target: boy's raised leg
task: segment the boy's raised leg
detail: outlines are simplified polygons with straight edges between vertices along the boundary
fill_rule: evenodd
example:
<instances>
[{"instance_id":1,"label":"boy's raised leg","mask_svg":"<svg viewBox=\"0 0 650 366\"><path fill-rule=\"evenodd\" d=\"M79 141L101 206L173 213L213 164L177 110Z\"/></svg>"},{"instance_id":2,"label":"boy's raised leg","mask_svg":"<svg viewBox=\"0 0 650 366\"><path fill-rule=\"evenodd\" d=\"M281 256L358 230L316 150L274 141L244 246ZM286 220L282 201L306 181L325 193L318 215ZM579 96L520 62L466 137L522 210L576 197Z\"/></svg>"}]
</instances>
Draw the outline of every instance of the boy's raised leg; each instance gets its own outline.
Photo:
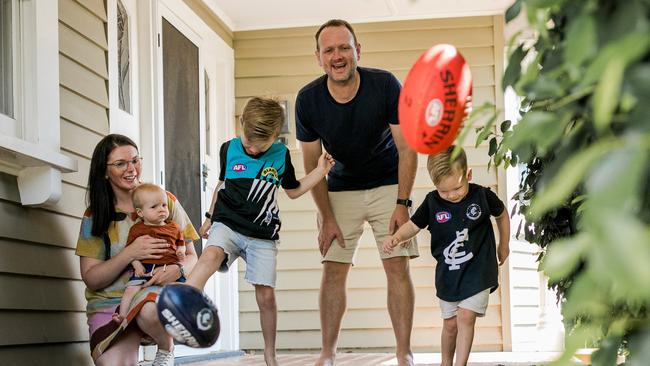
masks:
<instances>
[{"instance_id":1,"label":"boy's raised leg","mask_svg":"<svg viewBox=\"0 0 650 366\"><path fill-rule=\"evenodd\" d=\"M190 273L188 274L186 284L194 287L202 291L209 278L219 269L223 261L226 257L224 250L220 247L210 245L210 246L205 247L198 261Z\"/></svg>"},{"instance_id":2,"label":"boy's raised leg","mask_svg":"<svg viewBox=\"0 0 650 366\"><path fill-rule=\"evenodd\" d=\"M456 347L456 343L458 331L457 322L457 316L447 319L443 319L443 327L441 337L441 366L453 366L453 361L454 354Z\"/></svg>"},{"instance_id":3,"label":"boy's raised leg","mask_svg":"<svg viewBox=\"0 0 650 366\"><path fill-rule=\"evenodd\" d=\"M476 319L476 313L470 310L459 308L458 310L457 319L458 333L456 351L456 365L466 365L469 357L473 341L474 333L474 327Z\"/></svg>"},{"instance_id":4,"label":"boy's raised leg","mask_svg":"<svg viewBox=\"0 0 650 366\"><path fill-rule=\"evenodd\" d=\"M275 297L274 288L262 285L254 285L257 303L260 311L260 320L263 336L265 346L264 351L264 358L267 366L277 366L276 353L276 344L277 318L277 307Z\"/></svg>"}]
</instances>

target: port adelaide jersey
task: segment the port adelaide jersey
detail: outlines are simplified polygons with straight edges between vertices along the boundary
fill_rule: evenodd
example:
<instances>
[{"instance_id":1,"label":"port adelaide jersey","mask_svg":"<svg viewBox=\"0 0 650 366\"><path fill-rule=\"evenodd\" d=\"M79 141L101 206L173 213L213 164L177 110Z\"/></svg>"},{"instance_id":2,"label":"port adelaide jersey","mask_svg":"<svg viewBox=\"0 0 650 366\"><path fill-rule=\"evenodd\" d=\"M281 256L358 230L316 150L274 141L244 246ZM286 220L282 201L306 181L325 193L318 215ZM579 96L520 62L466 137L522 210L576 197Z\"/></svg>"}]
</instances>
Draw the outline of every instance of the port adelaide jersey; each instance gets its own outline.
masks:
<instances>
[{"instance_id":1,"label":"port adelaide jersey","mask_svg":"<svg viewBox=\"0 0 650 366\"><path fill-rule=\"evenodd\" d=\"M411 218L412 222L421 229L427 227L431 235L431 252L437 263L435 280L437 297L448 302L462 301L490 287L492 293L498 286L498 268L495 239L490 216L500 216L504 211L504 205L497 195L488 188L470 183L468 193L460 202L454 203L442 199L437 191L430 192Z\"/></svg>"},{"instance_id":2,"label":"port adelaide jersey","mask_svg":"<svg viewBox=\"0 0 650 366\"><path fill-rule=\"evenodd\" d=\"M294 189L300 185L295 176L295 171L290 159L290 154L287 148L281 142L276 142L266 151L255 156L251 156L246 153L239 137L222 144L220 151L221 169L219 180L224 182L219 192L213 215L212 220L221 222L241 234L257 238L277 240L281 224L276 196L280 185L286 189Z\"/></svg>"}]
</instances>

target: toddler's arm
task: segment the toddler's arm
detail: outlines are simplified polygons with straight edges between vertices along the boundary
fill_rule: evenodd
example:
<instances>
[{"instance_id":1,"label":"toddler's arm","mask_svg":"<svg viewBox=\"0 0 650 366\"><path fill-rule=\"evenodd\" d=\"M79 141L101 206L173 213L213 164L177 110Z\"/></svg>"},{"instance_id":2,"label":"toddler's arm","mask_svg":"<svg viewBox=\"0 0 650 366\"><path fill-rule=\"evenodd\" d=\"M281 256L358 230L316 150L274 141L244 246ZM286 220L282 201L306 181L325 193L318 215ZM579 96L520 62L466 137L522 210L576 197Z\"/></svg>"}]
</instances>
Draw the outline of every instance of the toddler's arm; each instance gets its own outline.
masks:
<instances>
[{"instance_id":1,"label":"toddler's arm","mask_svg":"<svg viewBox=\"0 0 650 366\"><path fill-rule=\"evenodd\" d=\"M135 260L131 262L131 263L135 271L135 276L140 277L146 276L145 275L145 269L142 263L139 260Z\"/></svg>"},{"instance_id":2,"label":"toddler's arm","mask_svg":"<svg viewBox=\"0 0 650 366\"><path fill-rule=\"evenodd\" d=\"M179 261L183 261L185 259L186 247L185 245L181 246L178 246L177 249L176 254L178 258Z\"/></svg>"},{"instance_id":3,"label":"toddler's arm","mask_svg":"<svg viewBox=\"0 0 650 366\"><path fill-rule=\"evenodd\" d=\"M408 240L416 235L421 229L410 220L402 225L394 234L390 236L385 240L383 244L382 251L388 254L392 253L394 247L401 243L404 248L408 247L412 243Z\"/></svg>"},{"instance_id":4,"label":"toddler's arm","mask_svg":"<svg viewBox=\"0 0 650 366\"><path fill-rule=\"evenodd\" d=\"M287 196L292 199L296 199L320 182L328 173L335 163L331 155L325 152L323 152L318 161L318 166L304 177L298 180L300 184L297 188L291 189L285 189Z\"/></svg>"},{"instance_id":5,"label":"toddler's arm","mask_svg":"<svg viewBox=\"0 0 650 366\"><path fill-rule=\"evenodd\" d=\"M499 265L503 264L509 255L510 225L510 221L507 209L504 209L501 215L495 218L497 226L499 233L499 241L497 249L497 253Z\"/></svg>"}]
</instances>

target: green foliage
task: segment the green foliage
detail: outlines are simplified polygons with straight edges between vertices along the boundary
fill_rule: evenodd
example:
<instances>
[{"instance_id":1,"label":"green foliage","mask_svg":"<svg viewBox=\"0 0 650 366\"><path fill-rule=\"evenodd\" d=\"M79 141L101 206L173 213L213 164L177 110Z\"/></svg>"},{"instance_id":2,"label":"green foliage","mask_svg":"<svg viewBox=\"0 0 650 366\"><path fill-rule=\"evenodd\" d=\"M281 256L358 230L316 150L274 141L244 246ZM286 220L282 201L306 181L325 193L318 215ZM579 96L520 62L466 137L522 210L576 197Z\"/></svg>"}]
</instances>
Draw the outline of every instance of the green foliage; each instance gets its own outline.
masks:
<instances>
[{"instance_id":1,"label":"green foliage","mask_svg":"<svg viewBox=\"0 0 650 366\"><path fill-rule=\"evenodd\" d=\"M542 247L540 267L548 276L563 303L563 314L568 327L565 353L556 364L571 364L571 355L586 344L597 344L600 350L594 355L593 365L613 365L620 349L627 349L629 366L646 364L650 358L650 180L650 0L516 0L506 14L507 20L514 19L522 10L536 33L535 40L519 44L512 42L508 65L503 76L503 88L512 87L522 99L520 121L513 127L510 121L505 121L495 130L492 117L478 132L477 143L489 140L491 164L504 166L521 164L525 167L515 199L518 203L515 212L525 216L525 224L521 223L517 234Z\"/></svg>"}]
</instances>

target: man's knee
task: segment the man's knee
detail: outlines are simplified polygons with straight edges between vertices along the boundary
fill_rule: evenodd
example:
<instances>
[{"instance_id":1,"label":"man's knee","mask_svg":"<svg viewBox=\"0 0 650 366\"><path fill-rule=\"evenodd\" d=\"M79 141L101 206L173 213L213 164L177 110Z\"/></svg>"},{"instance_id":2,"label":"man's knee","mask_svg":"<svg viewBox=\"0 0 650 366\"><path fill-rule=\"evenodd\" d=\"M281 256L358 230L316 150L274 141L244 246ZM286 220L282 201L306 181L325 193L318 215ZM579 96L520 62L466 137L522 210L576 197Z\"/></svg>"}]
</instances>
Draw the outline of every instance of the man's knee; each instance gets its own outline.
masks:
<instances>
[{"instance_id":1,"label":"man's knee","mask_svg":"<svg viewBox=\"0 0 650 366\"><path fill-rule=\"evenodd\" d=\"M345 283L348 274L351 266L351 264L347 263L343 263L327 261L324 262L322 276L324 282L341 284Z\"/></svg>"},{"instance_id":2,"label":"man's knee","mask_svg":"<svg viewBox=\"0 0 650 366\"><path fill-rule=\"evenodd\" d=\"M409 261L409 257L394 257L392 258L384 259L383 262L384 269L388 279L390 280L403 281L410 280Z\"/></svg>"}]
</instances>

